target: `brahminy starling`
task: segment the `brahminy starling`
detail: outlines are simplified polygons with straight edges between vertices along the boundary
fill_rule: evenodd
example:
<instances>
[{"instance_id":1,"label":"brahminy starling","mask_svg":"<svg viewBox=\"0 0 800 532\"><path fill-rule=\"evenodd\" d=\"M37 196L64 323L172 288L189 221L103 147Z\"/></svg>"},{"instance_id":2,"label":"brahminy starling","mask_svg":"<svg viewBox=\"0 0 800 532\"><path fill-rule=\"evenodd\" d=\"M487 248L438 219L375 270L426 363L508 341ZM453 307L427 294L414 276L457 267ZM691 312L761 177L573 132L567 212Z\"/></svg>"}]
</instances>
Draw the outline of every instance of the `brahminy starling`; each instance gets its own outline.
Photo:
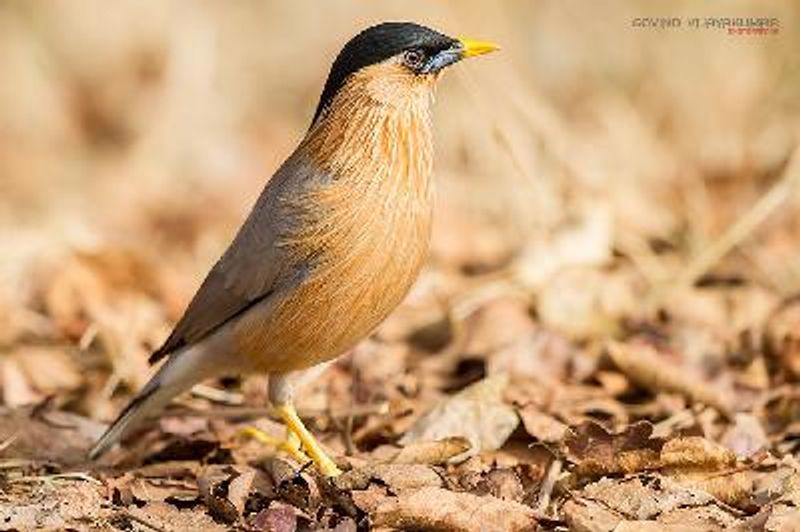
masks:
<instances>
[{"instance_id":1,"label":"brahminy starling","mask_svg":"<svg viewBox=\"0 0 800 532\"><path fill-rule=\"evenodd\" d=\"M390 22L367 28L348 42L334 61L309 128L295 150L270 179L231 244L210 271L167 340L150 358L151 363L166 359L157 373L128 405L89 452L94 459L127 434L139 422L200 381L219 376L256 373L269 374L269 398L290 435L281 447L299 459L312 459L324 475L336 475L340 470L308 431L294 409L289 375L344 354L377 327L407 294L425 262L431 233L433 204L431 106L434 86L445 68L463 59L497 50L495 44L448 36L418 24Z\"/></svg>"}]
</instances>

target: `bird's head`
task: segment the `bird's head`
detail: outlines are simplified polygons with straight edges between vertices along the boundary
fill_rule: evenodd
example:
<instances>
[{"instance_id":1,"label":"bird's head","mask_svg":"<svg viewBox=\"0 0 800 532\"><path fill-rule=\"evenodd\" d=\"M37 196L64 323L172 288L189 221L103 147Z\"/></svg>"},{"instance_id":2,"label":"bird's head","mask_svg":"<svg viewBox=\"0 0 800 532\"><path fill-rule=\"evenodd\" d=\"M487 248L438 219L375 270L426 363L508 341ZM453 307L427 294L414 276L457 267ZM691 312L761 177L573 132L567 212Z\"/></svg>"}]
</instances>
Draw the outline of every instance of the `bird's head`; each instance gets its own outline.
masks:
<instances>
[{"instance_id":1,"label":"bird's head","mask_svg":"<svg viewBox=\"0 0 800 532\"><path fill-rule=\"evenodd\" d=\"M384 103L396 105L409 98L420 94L427 95L433 87L433 83L443 69L465 58L484 54L500 49L496 44L461 38L453 38L421 25L407 22L386 22L366 29L350 40L339 53L333 64L315 113L313 123L327 111L339 93L355 80L363 91L367 91L372 99Z\"/></svg>"}]
</instances>

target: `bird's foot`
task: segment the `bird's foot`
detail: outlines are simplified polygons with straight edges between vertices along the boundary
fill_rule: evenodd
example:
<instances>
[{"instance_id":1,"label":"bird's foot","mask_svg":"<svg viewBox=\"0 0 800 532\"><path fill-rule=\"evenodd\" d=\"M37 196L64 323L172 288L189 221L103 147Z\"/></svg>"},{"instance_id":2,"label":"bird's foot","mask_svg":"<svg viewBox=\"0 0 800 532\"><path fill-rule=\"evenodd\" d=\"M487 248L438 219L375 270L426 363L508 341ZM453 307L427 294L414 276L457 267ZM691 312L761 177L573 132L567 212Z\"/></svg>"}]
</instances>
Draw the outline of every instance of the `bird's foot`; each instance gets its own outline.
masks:
<instances>
[{"instance_id":1,"label":"bird's foot","mask_svg":"<svg viewBox=\"0 0 800 532\"><path fill-rule=\"evenodd\" d=\"M277 406L277 412L286 425L288 432L294 435L299 441L303 448L322 474L329 477L338 476L342 472L335 463L325 452L321 446L307 429L291 404Z\"/></svg>"},{"instance_id":2,"label":"bird's foot","mask_svg":"<svg viewBox=\"0 0 800 532\"><path fill-rule=\"evenodd\" d=\"M241 431L242 435L256 439L261 443L286 453L299 463L304 465L313 460L301 450L299 440L292 432L287 430L287 437L283 440L266 433L258 428L252 427L246 427Z\"/></svg>"}]
</instances>

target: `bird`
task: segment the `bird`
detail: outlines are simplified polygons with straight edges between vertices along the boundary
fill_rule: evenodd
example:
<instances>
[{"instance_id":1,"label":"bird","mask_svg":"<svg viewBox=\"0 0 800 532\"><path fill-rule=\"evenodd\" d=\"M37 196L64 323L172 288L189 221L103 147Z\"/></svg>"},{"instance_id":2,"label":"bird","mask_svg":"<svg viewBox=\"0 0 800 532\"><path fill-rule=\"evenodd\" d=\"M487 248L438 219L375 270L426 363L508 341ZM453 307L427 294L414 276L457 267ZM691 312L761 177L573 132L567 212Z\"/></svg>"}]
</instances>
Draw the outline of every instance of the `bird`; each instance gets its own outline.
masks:
<instances>
[{"instance_id":1,"label":"bird","mask_svg":"<svg viewBox=\"0 0 800 532\"><path fill-rule=\"evenodd\" d=\"M330 360L346 352L371 333L405 297L425 263L431 235L434 198L431 107L436 83L445 69L463 59L499 50L495 43L452 37L414 22L384 22L364 29L344 45L332 65L310 125L295 149L267 183L227 249L211 269L163 345L150 356L150 363L165 362L92 447L87 456L94 460L126 436L142 421L162 409L176 396L203 380L225 376L258 373L268 375L268 398L287 429L287 440L278 445L296 458L313 461L320 473L331 478L341 471L304 425L294 407L291 374Z\"/></svg>"}]
</instances>

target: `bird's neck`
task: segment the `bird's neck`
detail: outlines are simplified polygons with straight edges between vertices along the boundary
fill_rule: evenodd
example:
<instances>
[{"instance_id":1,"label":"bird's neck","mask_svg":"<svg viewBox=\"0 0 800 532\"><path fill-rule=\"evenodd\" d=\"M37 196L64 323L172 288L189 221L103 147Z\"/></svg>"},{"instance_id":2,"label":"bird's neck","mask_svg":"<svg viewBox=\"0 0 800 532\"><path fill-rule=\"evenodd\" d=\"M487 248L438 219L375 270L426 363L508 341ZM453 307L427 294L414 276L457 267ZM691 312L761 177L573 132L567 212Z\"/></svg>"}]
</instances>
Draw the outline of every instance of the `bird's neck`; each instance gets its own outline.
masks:
<instances>
[{"instance_id":1,"label":"bird's neck","mask_svg":"<svg viewBox=\"0 0 800 532\"><path fill-rule=\"evenodd\" d=\"M412 82L385 74L381 76L355 76L343 86L329 106L314 123L305 138L300 149L334 179L363 179L369 181L381 179L399 182L413 180L417 186L427 190L432 167L432 136L430 116L433 83Z\"/></svg>"}]
</instances>

